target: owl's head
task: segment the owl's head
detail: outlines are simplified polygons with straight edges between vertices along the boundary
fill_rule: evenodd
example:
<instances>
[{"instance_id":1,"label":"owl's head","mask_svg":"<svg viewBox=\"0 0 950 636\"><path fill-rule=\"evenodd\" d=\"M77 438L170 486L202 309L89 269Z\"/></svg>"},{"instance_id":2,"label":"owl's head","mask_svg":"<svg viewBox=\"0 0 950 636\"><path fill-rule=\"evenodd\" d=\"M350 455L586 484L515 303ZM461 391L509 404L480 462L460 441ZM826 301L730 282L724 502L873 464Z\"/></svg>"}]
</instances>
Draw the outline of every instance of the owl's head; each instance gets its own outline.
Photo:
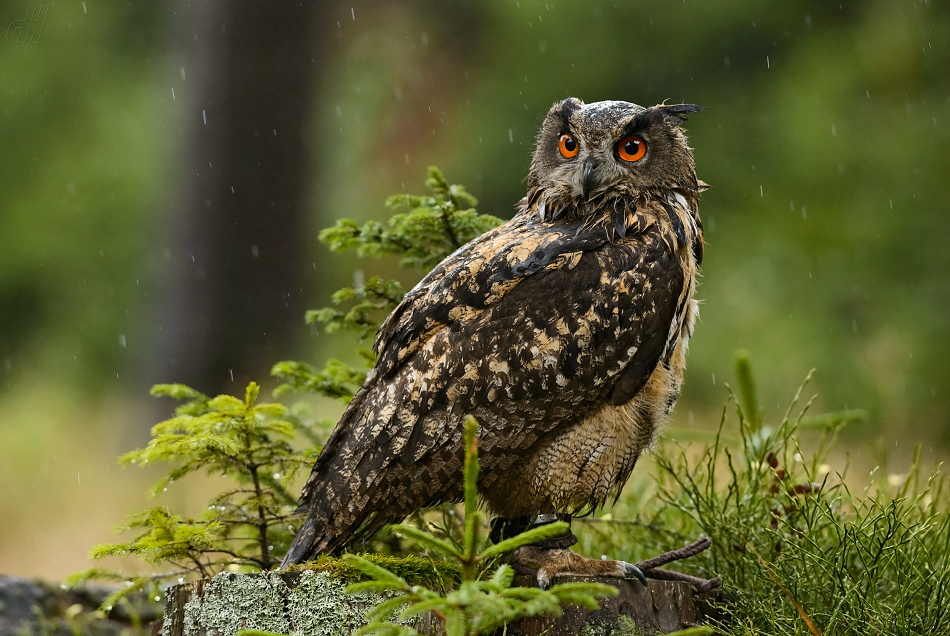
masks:
<instances>
[{"instance_id":1,"label":"owl's head","mask_svg":"<svg viewBox=\"0 0 950 636\"><path fill-rule=\"evenodd\" d=\"M528 177L529 194L542 194L549 207L583 210L589 201L602 200L604 195L621 197L657 194L675 189L693 192L700 190L692 154L680 125L688 114L700 111L704 107L690 104L660 105L646 108L624 101L605 101L587 104L576 98L569 98L555 104L547 114L536 140L536 148Z\"/></svg>"}]
</instances>

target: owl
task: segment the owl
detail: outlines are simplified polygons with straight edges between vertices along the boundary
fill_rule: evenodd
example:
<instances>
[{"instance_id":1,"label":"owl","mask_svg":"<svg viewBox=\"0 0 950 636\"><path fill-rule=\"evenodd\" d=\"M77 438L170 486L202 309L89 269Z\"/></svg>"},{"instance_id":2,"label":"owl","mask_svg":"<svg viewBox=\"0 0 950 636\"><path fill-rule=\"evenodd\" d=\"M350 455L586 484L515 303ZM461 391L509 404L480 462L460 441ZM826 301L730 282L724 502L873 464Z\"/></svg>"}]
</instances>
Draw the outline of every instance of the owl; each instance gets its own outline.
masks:
<instances>
[{"instance_id":1,"label":"owl","mask_svg":"<svg viewBox=\"0 0 950 636\"><path fill-rule=\"evenodd\" d=\"M479 421L480 497L495 516L491 530L496 540L536 525L589 513L618 495L642 453L649 449L681 391L687 347L697 314L696 279L704 248L697 196L707 186L697 178L693 156L680 124L703 107L687 104L642 106L618 100L590 103L570 97L553 105L542 122L527 180L527 192L512 220L460 247L419 282L382 324L374 345L379 358L322 449L302 493L300 512L306 516L282 565L306 561L365 537L423 507L460 500L463 493L464 419L471 414ZM622 561L587 560L569 549L576 539L569 530L565 535L519 550L515 561L545 582L557 574L639 576L635 567Z\"/></svg>"}]
</instances>

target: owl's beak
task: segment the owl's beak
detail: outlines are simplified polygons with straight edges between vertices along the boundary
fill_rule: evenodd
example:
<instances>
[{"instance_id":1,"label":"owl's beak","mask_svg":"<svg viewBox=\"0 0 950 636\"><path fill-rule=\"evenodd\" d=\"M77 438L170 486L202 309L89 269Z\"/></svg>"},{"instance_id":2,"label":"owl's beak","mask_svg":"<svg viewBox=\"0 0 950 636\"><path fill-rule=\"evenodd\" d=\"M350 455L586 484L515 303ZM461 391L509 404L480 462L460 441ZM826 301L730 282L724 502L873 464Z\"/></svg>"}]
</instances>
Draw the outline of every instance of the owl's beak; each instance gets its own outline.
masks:
<instances>
[{"instance_id":1,"label":"owl's beak","mask_svg":"<svg viewBox=\"0 0 950 636\"><path fill-rule=\"evenodd\" d=\"M587 198L594 184L594 173L596 165L596 161L592 158L588 158L585 163L583 168L582 189L584 198Z\"/></svg>"}]
</instances>

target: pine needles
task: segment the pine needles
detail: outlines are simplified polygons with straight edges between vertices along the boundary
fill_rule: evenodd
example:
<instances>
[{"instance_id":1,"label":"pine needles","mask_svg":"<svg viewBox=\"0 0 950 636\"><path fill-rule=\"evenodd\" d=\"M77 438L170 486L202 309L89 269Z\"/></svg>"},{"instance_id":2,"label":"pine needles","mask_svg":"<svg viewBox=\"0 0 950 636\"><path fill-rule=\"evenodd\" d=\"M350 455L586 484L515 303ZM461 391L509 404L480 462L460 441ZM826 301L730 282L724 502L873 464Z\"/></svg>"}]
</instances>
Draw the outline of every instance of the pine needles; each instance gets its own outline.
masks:
<instances>
[{"instance_id":1,"label":"pine needles","mask_svg":"<svg viewBox=\"0 0 950 636\"><path fill-rule=\"evenodd\" d=\"M208 577L227 568L233 571L261 571L275 566L293 538L292 515L296 506L296 494L291 491L297 471L310 469L320 446L297 450L290 442L299 434L312 441L314 433L308 424L291 415L282 404L257 402L258 386L251 382L243 400L225 394L212 398L183 385L158 385L152 389L153 395L174 397L184 401L173 418L153 426L150 444L121 456L120 462L126 465L170 464L171 470L151 488L150 494L156 497L189 473L199 472L229 478L229 487L212 498L204 514L196 518L183 517L160 505L131 515L127 524L118 530L135 535L130 541L97 545L91 549L90 556L96 560L111 556L134 556L159 569L158 573L133 576L102 568L91 568L69 578L72 585L94 578L126 582L103 603L108 608L134 592L148 590L152 596L163 583L190 576Z\"/></svg>"}]
</instances>

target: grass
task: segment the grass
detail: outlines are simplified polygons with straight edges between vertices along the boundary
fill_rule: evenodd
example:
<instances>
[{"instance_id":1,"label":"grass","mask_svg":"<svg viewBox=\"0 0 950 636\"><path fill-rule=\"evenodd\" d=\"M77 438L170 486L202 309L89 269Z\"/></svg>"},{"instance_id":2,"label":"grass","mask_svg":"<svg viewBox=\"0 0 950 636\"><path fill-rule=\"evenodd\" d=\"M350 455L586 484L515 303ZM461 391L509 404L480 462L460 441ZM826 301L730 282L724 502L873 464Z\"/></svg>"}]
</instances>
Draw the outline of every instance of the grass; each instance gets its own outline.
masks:
<instances>
[{"instance_id":1,"label":"grass","mask_svg":"<svg viewBox=\"0 0 950 636\"><path fill-rule=\"evenodd\" d=\"M862 479L829 470L828 461L841 428L855 413L837 413L822 417L807 417L808 403L793 417L801 388L784 420L771 426L762 422L758 412L746 413L756 404L751 376L740 373L740 395L730 395L716 435L704 445L662 442L655 456L654 475L641 475L609 515L577 524L581 536L580 551L636 560L681 545L703 534L713 539L713 549L677 566L701 576L722 575L726 602L722 608L727 618L716 624L723 634L817 635L822 634L859 635L950 634L950 520L947 503L947 477L938 468L926 474L917 452L907 475L887 475L876 469Z\"/></svg>"}]
</instances>

